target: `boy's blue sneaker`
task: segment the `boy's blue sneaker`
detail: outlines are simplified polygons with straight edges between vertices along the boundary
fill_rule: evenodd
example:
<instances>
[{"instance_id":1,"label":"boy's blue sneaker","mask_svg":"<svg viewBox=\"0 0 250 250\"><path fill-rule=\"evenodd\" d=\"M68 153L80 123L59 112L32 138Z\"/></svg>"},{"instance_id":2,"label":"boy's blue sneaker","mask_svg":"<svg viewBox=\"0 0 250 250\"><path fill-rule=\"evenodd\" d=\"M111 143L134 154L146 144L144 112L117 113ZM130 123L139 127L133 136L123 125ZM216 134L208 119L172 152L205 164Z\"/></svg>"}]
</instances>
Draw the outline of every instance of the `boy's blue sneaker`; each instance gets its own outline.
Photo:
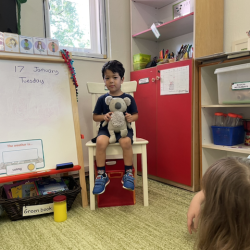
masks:
<instances>
[{"instance_id":1,"label":"boy's blue sneaker","mask_svg":"<svg viewBox=\"0 0 250 250\"><path fill-rule=\"evenodd\" d=\"M105 172L106 177L102 175L99 175L96 177L95 184L93 191L94 196L95 195L98 195L104 193L105 191L106 186L110 183L109 177L108 177L106 173Z\"/></svg>"},{"instance_id":2,"label":"boy's blue sneaker","mask_svg":"<svg viewBox=\"0 0 250 250\"><path fill-rule=\"evenodd\" d=\"M123 176L122 180L123 188L131 191L134 191L134 178L132 173L130 172L125 172L127 173Z\"/></svg>"}]
</instances>

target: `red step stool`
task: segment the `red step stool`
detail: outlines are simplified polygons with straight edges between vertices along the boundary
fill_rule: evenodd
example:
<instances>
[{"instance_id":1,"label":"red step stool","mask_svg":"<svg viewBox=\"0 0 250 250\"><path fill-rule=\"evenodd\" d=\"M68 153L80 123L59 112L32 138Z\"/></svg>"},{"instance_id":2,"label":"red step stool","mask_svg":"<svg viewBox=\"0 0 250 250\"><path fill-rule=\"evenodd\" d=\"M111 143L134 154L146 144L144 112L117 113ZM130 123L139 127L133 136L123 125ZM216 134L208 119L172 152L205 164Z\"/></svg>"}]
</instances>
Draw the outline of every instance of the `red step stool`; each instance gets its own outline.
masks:
<instances>
[{"instance_id":1,"label":"red step stool","mask_svg":"<svg viewBox=\"0 0 250 250\"><path fill-rule=\"evenodd\" d=\"M110 180L110 182L106 187L106 191L102 194L97 196L97 199L98 207L106 207L117 206L134 205L135 203L135 191L136 190L132 191L127 190L122 187L123 185L121 182L122 178L125 173L124 164L124 160L122 159L117 159L113 160L106 160L106 167L105 165L106 172ZM97 175L97 171L96 162L95 163L95 176ZM133 169L133 176L134 174L134 167Z\"/></svg>"}]
</instances>

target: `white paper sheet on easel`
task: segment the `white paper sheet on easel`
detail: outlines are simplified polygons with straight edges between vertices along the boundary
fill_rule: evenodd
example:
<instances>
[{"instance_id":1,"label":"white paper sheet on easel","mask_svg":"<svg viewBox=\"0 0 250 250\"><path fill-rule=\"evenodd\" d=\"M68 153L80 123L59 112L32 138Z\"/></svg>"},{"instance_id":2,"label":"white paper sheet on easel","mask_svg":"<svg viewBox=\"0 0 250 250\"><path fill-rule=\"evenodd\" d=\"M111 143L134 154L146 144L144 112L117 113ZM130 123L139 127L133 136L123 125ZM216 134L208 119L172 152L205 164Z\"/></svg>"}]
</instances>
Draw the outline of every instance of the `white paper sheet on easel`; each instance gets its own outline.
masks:
<instances>
[{"instance_id":1,"label":"white paper sheet on easel","mask_svg":"<svg viewBox=\"0 0 250 250\"><path fill-rule=\"evenodd\" d=\"M161 81L161 88L160 95L166 95L181 94L185 94L189 93L189 66L182 66L184 67L179 67L163 70L160 71L161 75L160 77Z\"/></svg>"}]
</instances>

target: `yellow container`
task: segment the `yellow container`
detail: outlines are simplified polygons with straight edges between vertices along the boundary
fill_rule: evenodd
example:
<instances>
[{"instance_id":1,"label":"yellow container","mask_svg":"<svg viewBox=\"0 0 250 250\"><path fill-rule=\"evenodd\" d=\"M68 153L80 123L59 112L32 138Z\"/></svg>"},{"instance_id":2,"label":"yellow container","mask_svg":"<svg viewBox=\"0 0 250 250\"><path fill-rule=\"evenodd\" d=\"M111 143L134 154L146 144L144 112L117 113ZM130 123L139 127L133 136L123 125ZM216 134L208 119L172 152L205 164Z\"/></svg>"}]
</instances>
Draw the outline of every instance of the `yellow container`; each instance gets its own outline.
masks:
<instances>
[{"instance_id":1,"label":"yellow container","mask_svg":"<svg viewBox=\"0 0 250 250\"><path fill-rule=\"evenodd\" d=\"M67 218L67 207L66 196L64 195L58 195L60 196L56 196L53 198L54 208L54 221L58 222L62 222L66 220Z\"/></svg>"}]
</instances>

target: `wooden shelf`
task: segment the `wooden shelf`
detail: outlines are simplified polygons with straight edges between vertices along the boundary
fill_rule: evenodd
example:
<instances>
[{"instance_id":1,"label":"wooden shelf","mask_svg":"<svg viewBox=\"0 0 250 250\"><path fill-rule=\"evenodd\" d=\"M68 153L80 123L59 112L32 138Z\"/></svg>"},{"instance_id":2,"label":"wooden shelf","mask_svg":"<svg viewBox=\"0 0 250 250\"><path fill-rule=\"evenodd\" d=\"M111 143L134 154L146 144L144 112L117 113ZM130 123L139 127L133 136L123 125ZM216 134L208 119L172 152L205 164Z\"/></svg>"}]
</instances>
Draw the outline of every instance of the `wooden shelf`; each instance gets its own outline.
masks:
<instances>
[{"instance_id":1,"label":"wooden shelf","mask_svg":"<svg viewBox=\"0 0 250 250\"><path fill-rule=\"evenodd\" d=\"M156 66L168 65L166 64L171 65L175 65L175 67L176 67L180 66L177 64L184 62L184 61L193 60L193 58L189 58L191 59L188 59L177 61L171 63L167 63L159 64ZM143 70L147 70L150 68L146 68L138 70L134 71L130 71L133 72L139 71L142 72ZM151 68L153 68L152 66Z\"/></svg>"},{"instance_id":2,"label":"wooden shelf","mask_svg":"<svg viewBox=\"0 0 250 250\"><path fill-rule=\"evenodd\" d=\"M240 104L236 105L238 104L232 105L222 105L216 104L218 105L203 105L200 107L205 108L213 108L228 107L247 107L245 108L250 107L250 104Z\"/></svg>"},{"instance_id":3,"label":"wooden shelf","mask_svg":"<svg viewBox=\"0 0 250 250\"><path fill-rule=\"evenodd\" d=\"M247 146L243 144L241 144L233 146L225 146L210 144L209 144L202 145L202 148L205 148L219 150L231 152L240 153L249 154L250 156L250 146Z\"/></svg>"},{"instance_id":4,"label":"wooden shelf","mask_svg":"<svg viewBox=\"0 0 250 250\"><path fill-rule=\"evenodd\" d=\"M60 56L39 55L31 54L12 53L4 52L0 52L0 59L3 60L8 60L23 61L27 61L42 62L46 62L63 63L64 61L64 59Z\"/></svg>"},{"instance_id":5,"label":"wooden shelf","mask_svg":"<svg viewBox=\"0 0 250 250\"><path fill-rule=\"evenodd\" d=\"M132 1L143 4L159 9L170 4L174 3L177 0L130 0Z\"/></svg>"},{"instance_id":6,"label":"wooden shelf","mask_svg":"<svg viewBox=\"0 0 250 250\"><path fill-rule=\"evenodd\" d=\"M26 179L34 178L44 176L52 175L69 172L75 171L79 171L81 168L81 166L77 165L76 165L72 168L70 168L58 170L54 169L37 171L37 172L28 173L24 174L7 176L1 177L0 175L0 183L5 183L9 182L18 181Z\"/></svg>"},{"instance_id":7,"label":"wooden shelf","mask_svg":"<svg viewBox=\"0 0 250 250\"><path fill-rule=\"evenodd\" d=\"M189 33L193 32L194 13L193 12L185 16L178 18L157 26L158 32L159 30L160 35L159 39L156 38L151 29L148 29L139 33L132 35L133 38L139 38L154 41L160 42L166 40L183 35Z\"/></svg>"}]
</instances>

